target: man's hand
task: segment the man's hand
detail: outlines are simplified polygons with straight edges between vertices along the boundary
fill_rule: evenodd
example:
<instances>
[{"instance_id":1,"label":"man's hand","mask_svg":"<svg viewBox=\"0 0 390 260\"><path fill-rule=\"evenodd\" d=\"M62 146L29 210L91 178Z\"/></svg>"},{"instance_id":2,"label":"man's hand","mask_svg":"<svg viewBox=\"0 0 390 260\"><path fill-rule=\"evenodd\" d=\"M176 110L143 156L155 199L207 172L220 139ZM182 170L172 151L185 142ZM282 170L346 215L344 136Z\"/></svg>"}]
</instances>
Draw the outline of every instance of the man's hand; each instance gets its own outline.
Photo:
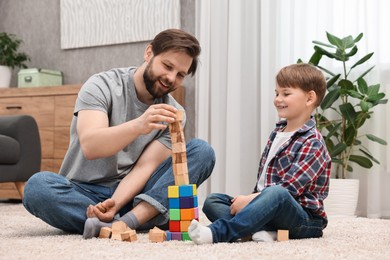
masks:
<instances>
[{"instance_id":1,"label":"man's hand","mask_svg":"<svg viewBox=\"0 0 390 260\"><path fill-rule=\"evenodd\" d=\"M88 218L95 217L97 217L100 221L107 222L111 222L113 219L116 213L115 201L112 199L108 199L103 202L99 203L96 205L90 205L87 209L86 214Z\"/></svg>"},{"instance_id":2,"label":"man's hand","mask_svg":"<svg viewBox=\"0 0 390 260\"><path fill-rule=\"evenodd\" d=\"M259 193L252 193L254 194L246 195L240 195L232 199L232 204L230 207L230 213L231 215L235 215L251 202Z\"/></svg>"},{"instance_id":3,"label":"man's hand","mask_svg":"<svg viewBox=\"0 0 390 260\"><path fill-rule=\"evenodd\" d=\"M175 122L177 108L170 105L164 104L157 104L155 105L151 105L141 116L136 119L141 133L143 134L147 134L154 130L161 130L166 128L167 124Z\"/></svg>"}]
</instances>

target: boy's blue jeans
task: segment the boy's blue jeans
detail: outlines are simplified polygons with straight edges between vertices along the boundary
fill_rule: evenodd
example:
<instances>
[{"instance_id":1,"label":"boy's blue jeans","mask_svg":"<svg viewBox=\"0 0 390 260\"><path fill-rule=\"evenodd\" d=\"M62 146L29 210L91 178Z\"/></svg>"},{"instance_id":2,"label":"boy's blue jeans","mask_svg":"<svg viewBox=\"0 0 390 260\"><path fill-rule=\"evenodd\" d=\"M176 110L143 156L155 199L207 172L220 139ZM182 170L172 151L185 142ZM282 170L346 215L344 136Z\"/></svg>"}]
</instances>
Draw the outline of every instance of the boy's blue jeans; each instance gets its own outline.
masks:
<instances>
[{"instance_id":1,"label":"boy's blue jeans","mask_svg":"<svg viewBox=\"0 0 390 260\"><path fill-rule=\"evenodd\" d=\"M233 242L240 238L246 237L254 233L262 230L269 231L276 231L279 229L289 230L289 237L293 239L322 237L322 231L326 226L327 220L319 216L313 215L304 209L290 194L285 188L275 185L266 188L245 207L235 215L230 215L230 207L233 197L223 194L215 193L208 196L203 206L203 210L209 220L213 223L208 226L211 229L214 243L219 242Z\"/></svg>"},{"instance_id":2,"label":"boy's blue jeans","mask_svg":"<svg viewBox=\"0 0 390 260\"><path fill-rule=\"evenodd\" d=\"M67 179L61 175L50 172L39 172L31 177L26 184L24 194L23 204L29 212L49 224L55 227L70 232L81 233L82 235L86 218L86 210L89 205L94 205L111 197L117 187L107 187L95 184L75 182ZM174 177L172 169L172 159L170 157L160 165L146 184L142 192L131 201L119 212L119 216L126 213L142 201L146 201L153 206L161 213L139 229L149 229L155 226L165 227L169 218L169 211L167 193L167 187L174 184ZM215 162L215 155L213 150L210 145L199 139L192 139L187 145L186 149L190 183L198 186L206 180L210 175L213 169Z\"/></svg>"}]
</instances>

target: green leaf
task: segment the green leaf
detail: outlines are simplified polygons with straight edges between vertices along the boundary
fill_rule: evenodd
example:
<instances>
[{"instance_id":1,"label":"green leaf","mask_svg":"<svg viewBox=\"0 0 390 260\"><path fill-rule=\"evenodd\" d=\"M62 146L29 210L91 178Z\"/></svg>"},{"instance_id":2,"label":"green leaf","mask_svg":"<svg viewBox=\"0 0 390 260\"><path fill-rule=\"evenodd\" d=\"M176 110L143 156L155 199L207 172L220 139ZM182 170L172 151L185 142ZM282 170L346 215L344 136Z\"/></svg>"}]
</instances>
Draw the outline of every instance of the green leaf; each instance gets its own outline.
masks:
<instances>
[{"instance_id":1,"label":"green leaf","mask_svg":"<svg viewBox=\"0 0 390 260\"><path fill-rule=\"evenodd\" d=\"M363 37L363 33L360 33L354 40L355 43L359 42L362 37Z\"/></svg>"},{"instance_id":2,"label":"green leaf","mask_svg":"<svg viewBox=\"0 0 390 260\"><path fill-rule=\"evenodd\" d=\"M365 80L361 77L359 77L357 81L358 85L358 90L359 88L360 93L365 94L369 93L368 92L368 86Z\"/></svg>"},{"instance_id":3,"label":"green leaf","mask_svg":"<svg viewBox=\"0 0 390 260\"><path fill-rule=\"evenodd\" d=\"M368 87L368 91L367 95L370 96L377 95L379 93L380 85L381 84L375 84L377 85L373 85Z\"/></svg>"},{"instance_id":4,"label":"green leaf","mask_svg":"<svg viewBox=\"0 0 390 260\"><path fill-rule=\"evenodd\" d=\"M335 48L335 46L331 45L318 41L312 41L312 43L317 44L322 46L331 48Z\"/></svg>"},{"instance_id":5,"label":"green leaf","mask_svg":"<svg viewBox=\"0 0 390 260\"><path fill-rule=\"evenodd\" d=\"M327 32L326 31L327 38L330 43L335 46L337 46L337 48L342 49L343 47L343 43L341 39Z\"/></svg>"},{"instance_id":6,"label":"green leaf","mask_svg":"<svg viewBox=\"0 0 390 260\"><path fill-rule=\"evenodd\" d=\"M346 104L342 104L338 107L340 108L340 112L342 113L343 117L347 119L348 121L352 123L355 122L356 117L357 115L355 110L351 103L344 103Z\"/></svg>"},{"instance_id":7,"label":"green leaf","mask_svg":"<svg viewBox=\"0 0 390 260\"><path fill-rule=\"evenodd\" d=\"M357 53L358 49L355 45L352 50L348 53L345 54L346 57L351 57L355 55Z\"/></svg>"},{"instance_id":8,"label":"green leaf","mask_svg":"<svg viewBox=\"0 0 390 260\"><path fill-rule=\"evenodd\" d=\"M322 57L322 53L317 51L315 51L311 58L310 57L309 63L315 65L315 66L318 65Z\"/></svg>"},{"instance_id":9,"label":"green leaf","mask_svg":"<svg viewBox=\"0 0 390 260\"><path fill-rule=\"evenodd\" d=\"M356 62L351 68L352 69L361 64L365 62L371 58L374 53L370 53L368 54Z\"/></svg>"},{"instance_id":10,"label":"green leaf","mask_svg":"<svg viewBox=\"0 0 390 260\"><path fill-rule=\"evenodd\" d=\"M331 78L327 81L327 89L328 89L335 84L341 75L342 74L337 74L337 75Z\"/></svg>"},{"instance_id":11,"label":"green leaf","mask_svg":"<svg viewBox=\"0 0 390 260\"><path fill-rule=\"evenodd\" d=\"M357 155L351 155L349 158L349 160L356 163L362 167L367 168L371 168L373 165L372 161L366 157Z\"/></svg>"},{"instance_id":12,"label":"green leaf","mask_svg":"<svg viewBox=\"0 0 390 260\"><path fill-rule=\"evenodd\" d=\"M360 103L361 110L364 112L368 112L370 108L374 107L373 106L372 103L364 101L363 99Z\"/></svg>"},{"instance_id":13,"label":"green leaf","mask_svg":"<svg viewBox=\"0 0 390 260\"><path fill-rule=\"evenodd\" d=\"M341 123L338 123L329 129L327 130L329 131L326 137L326 139L328 139L335 135L336 137L339 129L340 129L341 125Z\"/></svg>"},{"instance_id":14,"label":"green leaf","mask_svg":"<svg viewBox=\"0 0 390 260\"><path fill-rule=\"evenodd\" d=\"M332 158L335 157L347 149L347 145L343 143L337 143L339 144L335 145L331 151L329 151L330 155Z\"/></svg>"},{"instance_id":15,"label":"green leaf","mask_svg":"<svg viewBox=\"0 0 390 260\"><path fill-rule=\"evenodd\" d=\"M349 90L351 91L348 91L348 94L353 97L355 98L362 99L364 98L364 96L358 92L353 90Z\"/></svg>"},{"instance_id":16,"label":"green leaf","mask_svg":"<svg viewBox=\"0 0 390 260\"><path fill-rule=\"evenodd\" d=\"M385 94L383 93L379 93L375 95L369 95L367 99L368 101L375 102L380 100L385 97Z\"/></svg>"},{"instance_id":17,"label":"green leaf","mask_svg":"<svg viewBox=\"0 0 390 260\"><path fill-rule=\"evenodd\" d=\"M370 68L357 78L357 79L362 78L372 70L375 66L373 66Z\"/></svg>"},{"instance_id":18,"label":"green leaf","mask_svg":"<svg viewBox=\"0 0 390 260\"><path fill-rule=\"evenodd\" d=\"M387 142L384 140L378 137L371 134L366 134L366 137L370 140L378 143L383 145L387 145Z\"/></svg>"},{"instance_id":19,"label":"green leaf","mask_svg":"<svg viewBox=\"0 0 390 260\"><path fill-rule=\"evenodd\" d=\"M362 149L360 149L358 150L365 154L368 158L378 164L379 164L381 163L370 154Z\"/></svg>"},{"instance_id":20,"label":"green leaf","mask_svg":"<svg viewBox=\"0 0 390 260\"><path fill-rule=\"evenodd\" d=\"M355 87L354 86L352 82L348 80L344 79L343 79L339 81L338 84L341 88L340 90L340 94L343 95L348 94L349 89L350 90L354 90Z\"/></svg>"},{"instance_id":21,"label":"green leaf","mask_svg":"<svg viewBox=\"0 0 390 260\"><path fill-rule=\"evenodd\" d=\"M342 40L342 42L344 50L354 47L355 45L354 38L353 40L352 36L346 36L348 37L344 37Z\"/></svg>"},{"instance_id":22,"label":"green leaf","mask_svg":"<svg viewBox=\"0 0 390 260\"><path fill-rule=\"evenodd\" d=\"M321 104L321 109L324 110L332 106L335 101L339 98L340 94L339 89L335 89L335 90L328 92L328 93L324 98Z\"/></svg>"},{"instance_id":23,"label":"green leaf","mask_svg":"<svg viewBox=\"0 0 390 260\"><path fill-rule=\"evenodd\" d=\"M352 124L347 127L344 131L344 141L347 146L351 146L354 142L355 138L357 135L357 131L354 125L354 121Z\"/></svg>"},{"instance_id":24,"label":"green leaf","mask_svg":"<svg viewBox=\"0 0 390 260\"><path fill-rule=\"evenodd\" d=\"M342 61L342 56L341 58L339 54L338 56L336 51L336 53L331 53L324 49L318 46L314 46L315 51L321 53L323 55L325 55L330 58Z\"/></svg>"}]
</instances>

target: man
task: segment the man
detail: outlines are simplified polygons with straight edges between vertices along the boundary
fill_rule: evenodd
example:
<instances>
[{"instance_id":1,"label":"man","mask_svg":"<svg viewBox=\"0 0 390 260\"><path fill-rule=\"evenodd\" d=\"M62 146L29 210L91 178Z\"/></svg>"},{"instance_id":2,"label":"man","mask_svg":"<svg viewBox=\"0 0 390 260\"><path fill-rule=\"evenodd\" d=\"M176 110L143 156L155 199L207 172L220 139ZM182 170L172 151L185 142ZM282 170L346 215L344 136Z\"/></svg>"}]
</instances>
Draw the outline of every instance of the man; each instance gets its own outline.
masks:
<instances>
[{"instance_id":1,"label":"man","mask_svg":"<svg viewBox=\"0 0 390 260\"><path fill-rule=\"evenodd\" d=\"M138 67L114 69L94 75L83 85L76 101L71 128L70 144L59 173L41 172L32 176L26 184L23 204L29 212L51 225L66 231L83 234L84 238L90 238L98 235L101 227L110 226L114 220L123 220L131 229L148 229L154 226L166 227L169 218L167 192L167 186L174 184L171 157L171 145L168 124L175 121L176 111L183 108L168 93L181 86L186 76L196 72L200 47L196 38L182 30L170 29L159 33L147 47L144 53L144 63ZM215 157L213 149L205 142L194 138L186 146L190 182L199 185L209 177L214 167ZM106 212L101 212L96 206L99 202Z\"/></svg>"}]
</instances>

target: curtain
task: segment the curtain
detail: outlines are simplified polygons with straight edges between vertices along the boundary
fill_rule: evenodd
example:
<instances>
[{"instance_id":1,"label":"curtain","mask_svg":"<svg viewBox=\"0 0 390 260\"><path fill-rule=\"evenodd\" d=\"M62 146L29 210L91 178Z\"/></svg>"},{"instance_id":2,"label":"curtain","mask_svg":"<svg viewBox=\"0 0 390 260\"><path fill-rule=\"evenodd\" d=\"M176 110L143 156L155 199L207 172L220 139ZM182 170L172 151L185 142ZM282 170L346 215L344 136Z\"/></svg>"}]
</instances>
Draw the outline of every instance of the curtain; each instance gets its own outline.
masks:
<instances>
[{"instance_id":1,"label":"curtain","mask_svg":"<svg viewBox=\"0 0 390 260\"><path fill-rule=\"evenodd\" d=\"M360 58L371 51L375 53L369 62L376 67L370 74L368 80L371 84L380 83L388 98L390 94L390 49L386 46L390 39L390 31L388 27L390 19L386 13L390 8L390 3L385 0L276 0L248 1L198 0L197 4L198 34L202 47L201 65L197 74L197 135L206 140L214 147L217 157L216 167L211 178L201 191L204 196L211 192L224 192L232 195L247 194L253 189L260 157L270 133L278 119L273 104L275 82L274 77L280 68L296 62L300 58L307 62L313 52L313 40L326 41L326 31L340 37L351 35L355 38L361 31L364 35L358 45ZM390 104L377 106L371 121L365 129L387 141L389 145L383 146L372 143L366 144L381 164L368 169L360 169L356 165L352 177L360 179L360 190L358 215L372 217L390 217L390 192L386 188L390 183L390 135L390 120L388 116L390 109ZM329 61L328 67L334 65Z\"/></svg>"}]
</instances>

